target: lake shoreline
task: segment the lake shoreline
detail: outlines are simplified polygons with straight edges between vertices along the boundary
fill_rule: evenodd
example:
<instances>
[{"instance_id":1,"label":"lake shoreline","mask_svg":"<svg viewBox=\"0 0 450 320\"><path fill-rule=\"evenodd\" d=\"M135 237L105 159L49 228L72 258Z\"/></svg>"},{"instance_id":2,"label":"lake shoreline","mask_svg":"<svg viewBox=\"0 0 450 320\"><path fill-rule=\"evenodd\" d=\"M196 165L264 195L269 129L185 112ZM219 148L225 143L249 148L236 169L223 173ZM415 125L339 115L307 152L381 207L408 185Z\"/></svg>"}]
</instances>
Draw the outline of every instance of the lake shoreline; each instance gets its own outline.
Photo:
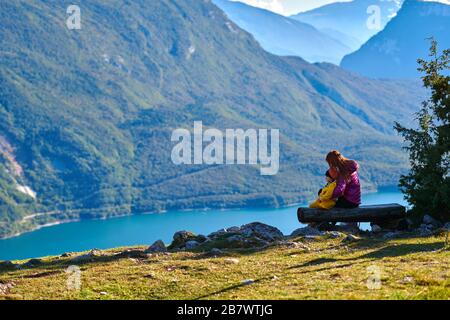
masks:
<instances>
[{"instance_id":1,"label":"lake shoreline","mask_svg":"<svg viewBox=\"0 0 450 320\"><path fill-rule=\"evenodd\" d=\"M159 239L167 243L172 240L173 234L181 230L186 230L199 234L208 234L217 230L234 226L238 227L254 222L259 222L276 227L285 235L291 234L294 229L305 225L299 222L296 213L298 208L306 203L293 203L282 207L274 208L249 207L243 208L205 208L198 210L193 209L173 210L165 212L147 212L93 219L75 219L60 221L54 221L48 224L39 226L32 231L28 231L14 237L5 238L0 240L0 260L22 260L30 257L56 255L66 252L82 252L93 248L104 249L137 245L148 245ZM378 192L363 193L363 205L369 205L385 203L397 203L406 205L401 192L395 188L380 188Z\"/></svg>"},{"instance_id":2,"label":"lake shoreline","mask_svg":"<svg viewBox=\"0 0 450 320\"><path fill-rule=\"evenodd\" d=\"M176 212L191 212L196 211L203 212L220 211L227 212L225 211L244 210L268 210L287 209L295 207L305 205L301 203L295 203L283 206L277 207L230 207L226 208L222 207L195 208L174 210L166 210L155 212L137 212L129 214L108 216L109 217L95 218L83 218L77 219L63 220L55 222L48 223L34 227L28 231L20 232L10 236L0 237L0 241L5 240L16 238L26 234L30 233L46 228L59 225L77 222L90 221L99 221L117 219L139 215L159 215L171 213Z\"/></svg>"},{"instance_id":3,"label":"lake shoreline","mask_svg":"<svg viewBox=\"0 0 450 320\"><path fill-rule=\"evenodd\" d=\"M169 210L164 210L156 212L137 212L129 214L117 215L99 218L87 218L71 219L58 221L47 223L43 225L39 225L29 230L23 232L19 232L15 234L7 236L0 236L0 241L5 240L16 238L26 234L30 233L46 228L63 224L86 221L100 221L105 220L116 219L138 215L147 215L166 214L172 212L186 212L199 211L208 212L217 210L220 211L245 210L266 210L287 209L298 206L306 205L307 204L298 202L294 203L285 205L278 207L216 207L191 208L187 209ZM391 190L398 190L398 186L383 186L373 190L369 189L362 193L364 195L374 194L378 192L386 191ZM23 217L25 219L34 215L29 215L31 216Z\"/></svg>"}]
</instances>

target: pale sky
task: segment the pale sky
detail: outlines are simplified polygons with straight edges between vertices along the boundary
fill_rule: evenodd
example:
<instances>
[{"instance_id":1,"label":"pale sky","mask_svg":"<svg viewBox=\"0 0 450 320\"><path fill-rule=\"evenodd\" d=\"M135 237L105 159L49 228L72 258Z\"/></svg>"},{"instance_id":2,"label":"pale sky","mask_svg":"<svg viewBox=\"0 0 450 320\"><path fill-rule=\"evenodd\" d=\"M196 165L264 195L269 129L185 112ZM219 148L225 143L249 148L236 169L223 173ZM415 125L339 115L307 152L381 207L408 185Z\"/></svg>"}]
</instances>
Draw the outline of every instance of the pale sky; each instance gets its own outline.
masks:
<instances>
[{"instance_id":1,"label":"pale sky","mask_svg":"<svg viewBox=\"0 0 450 320\"><path fill-rule=\"evenodd\" d=\"M295 14L300 12L305 11L331 3L336 2L348 2L353 0L232 0L243 2L252 6L263 8L287 16ZM439 2L447 4L450 4L450 0L422 0L425 1L430 1Z\"/></svg>"},{"instance_id":2,"label":"pale sky","mask_svg":"<svg viewBox=\"0 0 450 320\"><path fill-rule=\"evenodd\" d=\"M247 4L253 6L262 8L273 11L280 14L285 15L290 15L305 11L331 3L336 2L341 2L352 1L350 0L233 0L235 1L239 1Z\"/></svg>"}]
</instances>

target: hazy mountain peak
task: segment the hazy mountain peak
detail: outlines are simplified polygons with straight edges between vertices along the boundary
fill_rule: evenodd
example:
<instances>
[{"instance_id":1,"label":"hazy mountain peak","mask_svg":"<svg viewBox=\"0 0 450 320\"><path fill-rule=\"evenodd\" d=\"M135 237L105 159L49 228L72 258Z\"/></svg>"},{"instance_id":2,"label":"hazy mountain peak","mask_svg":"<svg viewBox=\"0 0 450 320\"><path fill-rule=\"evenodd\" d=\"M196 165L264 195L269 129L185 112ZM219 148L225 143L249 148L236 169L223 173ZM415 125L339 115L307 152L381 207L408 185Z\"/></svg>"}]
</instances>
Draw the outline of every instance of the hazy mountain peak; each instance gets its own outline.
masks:
<instances>
[{"instance_id":1,"label":"hazy mountain peak","mask_svg":"<svg viewBox=\"0 0 450 320\"><path fill-rule=\"evenodd\" d=\"M331 34L317 30L316 28L310 25L275 13L267 10L250 6L240 2L225 0L213 0L213 2L223 10L229 18L242 28L252 34L265 50L278 55L291 55L301 57L309 62L328 62L339 64L343 56L351 52L350 48L339 41Z\"/></svg>"},{"instance_id":2,"label":"hazy mountain peak","mask_svg":"<svg viewBox=\"0 0 450 320\"><path fill-rule=\"evenodd\" d=\"M403 0L355 0L350 2L337 2L325 5L315 9L292 16L295 19L312 25L321 30L329 30L336 34L340 33L342 36L338 40L355 50L357 49L371 37L382 30L391 18L394 17L401 6ZM380 18L378 21L378 13Z\"/></svg>"},{"instance_id":3,"label":"hazy mountain peak","mask_svg":"<svg viewBox=\"0 0 450 320\"><path fill-rule=\"evenodd\" d=\"M390 21L383 31L373 37L357 51L345 57L340 65L345 68L371 77L401 78L408 77L418 78L417 57L426 57L430 43L429 38L433 37L437 40L441 50L450 48L450 6L439 2L418 0L406 0L395 18Z\"/></svg>"}]
</instances>

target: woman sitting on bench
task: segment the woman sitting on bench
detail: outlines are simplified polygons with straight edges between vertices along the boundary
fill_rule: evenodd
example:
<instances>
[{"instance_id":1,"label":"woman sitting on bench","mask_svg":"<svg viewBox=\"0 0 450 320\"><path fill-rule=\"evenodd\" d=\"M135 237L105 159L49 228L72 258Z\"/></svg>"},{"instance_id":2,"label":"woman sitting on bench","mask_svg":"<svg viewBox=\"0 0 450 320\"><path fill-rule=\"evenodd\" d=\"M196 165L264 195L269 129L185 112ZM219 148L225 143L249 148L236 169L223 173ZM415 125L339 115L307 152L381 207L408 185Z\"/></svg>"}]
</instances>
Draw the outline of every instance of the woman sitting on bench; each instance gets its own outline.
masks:
<instances>
[{"instance_id":1,"label":"woman sitting on bench","mask_svg":"<svg viewBox=\"0 0 450 320\"><path fill-rule=\"evenodd\" d=\"M327 155L326 160L330 168L330 173L333 177L336 176L337 185L333 193L333 198L337 200L335 207L338 208L357 208L361 203L361 188L358 175L359 165L356 161L345 158L339 151L332 151Z\"/></svg>"}]
</instances>

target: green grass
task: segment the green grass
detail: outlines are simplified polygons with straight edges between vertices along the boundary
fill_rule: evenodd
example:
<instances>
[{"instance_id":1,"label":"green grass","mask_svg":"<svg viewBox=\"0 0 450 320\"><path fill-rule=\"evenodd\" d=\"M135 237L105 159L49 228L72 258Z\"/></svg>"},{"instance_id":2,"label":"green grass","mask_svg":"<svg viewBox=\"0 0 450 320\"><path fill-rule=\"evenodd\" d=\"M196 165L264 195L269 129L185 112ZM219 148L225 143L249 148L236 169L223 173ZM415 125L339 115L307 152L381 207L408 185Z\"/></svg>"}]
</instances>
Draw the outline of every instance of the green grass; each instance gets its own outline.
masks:
<instances>
[{"instance_id":1,"label":"green grass","mask_svg":"<svg viewBox=\"0 0 450 320\"><path fill-rule=\"evenodd\" d=\"M344 244L341 238L312 240L294 239L298 247L274 246L258 251L227 251L223 256L209 257L200 252L179 252L166 255L152 255L138 259L113 257L120 249L105 251L105 256L86 264L79 264L81 271L81 290L69 291L66 284L67 276L65 270L71 264L68 258L46 257L42 266L14 271L0 273L0 283L15 283L7 294L0 295L0 299L275 299L450 299L449 265L450 251L446 248L444 235L425 238L412 237L387 241L371 238L363 239L357 243ZM381 271L381 288L377 290L367 288L368 267L376 266ZM241 282L248 279L255 280L252 284L245 285ZM226 262L231 258L239 259L238 263Z\"/></svg>"}]
</instances>

